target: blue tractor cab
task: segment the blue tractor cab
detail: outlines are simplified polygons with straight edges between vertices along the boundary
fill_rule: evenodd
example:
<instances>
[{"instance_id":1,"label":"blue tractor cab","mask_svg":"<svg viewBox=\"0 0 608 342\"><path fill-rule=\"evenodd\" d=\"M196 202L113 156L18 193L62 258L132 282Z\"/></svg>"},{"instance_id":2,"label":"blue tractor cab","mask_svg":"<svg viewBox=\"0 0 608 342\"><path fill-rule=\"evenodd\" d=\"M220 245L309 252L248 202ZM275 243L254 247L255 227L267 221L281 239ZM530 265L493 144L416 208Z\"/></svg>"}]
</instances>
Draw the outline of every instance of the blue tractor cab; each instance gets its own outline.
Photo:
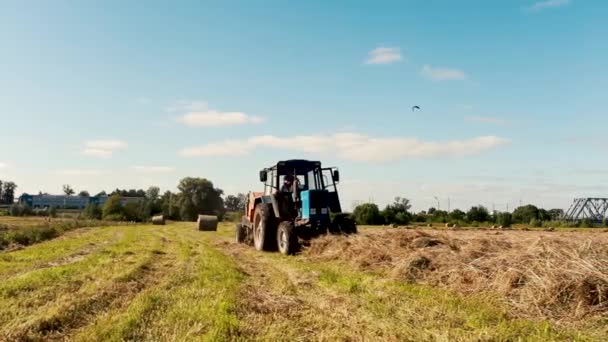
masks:
<instances>
[{"instance_id":1,"label":"blue tractor cab","mask_svg":"<svg viewBox=\"0 0 608 342\"><path fill-rule=\"evenodd\" d=\"M268 250L278 248L283 254L291 254L296 251L300 239L306 240L325 233L340 233L349 234L356 233L356 225L349 215L342 212L337 188L340 178L339 171L334 167L323 167L320 161L314 161L298 159L279 161L277 164L260 171L259 178L264 185L264 193L250 193L246 213L241 224L237 225L236 235L239 242L249 241L255 245L258 250Z\"/></svg>"}]
</instances>

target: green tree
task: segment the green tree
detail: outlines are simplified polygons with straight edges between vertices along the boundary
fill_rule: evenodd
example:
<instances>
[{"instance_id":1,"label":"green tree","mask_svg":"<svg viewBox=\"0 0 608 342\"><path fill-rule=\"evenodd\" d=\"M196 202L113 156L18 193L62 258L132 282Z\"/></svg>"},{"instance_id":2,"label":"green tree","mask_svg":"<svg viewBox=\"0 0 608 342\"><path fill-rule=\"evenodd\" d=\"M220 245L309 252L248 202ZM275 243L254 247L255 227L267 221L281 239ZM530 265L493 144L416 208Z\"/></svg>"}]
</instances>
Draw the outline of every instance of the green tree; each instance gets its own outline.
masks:
<instances>
[{"instance_id":1,"label":"green tree","mask_svg":"<svg viewBox=\"0 0 608 342\"><path fill-rule=\"evenodd\" d=\"M85 208L83 211L83 216L88 219L101 219L103 214L102 209L95 203L89 203Z\"/></svg>"},{"instance_id":2,"label":"green tree","mask_svg":"<svg viewBox=\"0 0 608 342\"><path fill-rule=\"evenodd\" d=\"M377 205L373 203L366 203L357 206L353 211L353 215L358 224L365 225L372 225L385 223L384 222L383 218Z\"/></svg>"},{"instance_id":3,"label":"green tree","mask_svg":"<svg viewBox=\"0 0 608 342\"><path fill-rule=\"evenodd\" d=\"M180 195L178 198L180 210L180 215L183 220L190 221L196 220L199 214L216 215L221 220L225 211L222 197L223 191L218 188L214 188L213 183L207 179L201 178L186 177L180 181L178 188L180 191Z\"/></svg>"},{"instance_id":4,"label":"green tree","mask_svg":"<svg viewBox=\"0 0 608 342\"><path fill-rule=\"evenodd\" d=\"M387 205L381 213L384 223L394 224L406 224L410 222L411 216L409 210L411 207L409 199L399 197L395 197L394 202L391 204Z\"/></svg>"},{"instance_id":5,"label":"green tree","mask_svg":"<svg viewBox=\"0 0 608 342\"><path fill-rule=\"evenodd\" d=\"M445 223L447 220L449 215L448 215L447 211L441 210L435 210L432 215L431 220L434 222L440 222Z\"/></svg>"},{"instance_id":6,"label":"green tree","mask_svg":"<svg viewBox=\"0 0 608 342\"><path fill-rule=\"evenodd\" d=\"M134 221L138 222L143 221L143 210L142 203L132 202L127 202L123 207L123 213L125 220L130 221Z\"/></svg>"},{"instance_id":7,"label":"green tree","mask_svg":"<svg viewBox=\"0 0 608 342\"><path fill-rule=\"evenodd\" d=\"M496 215L496 220L498 225L505 227L510 227L512 223L512 214L508 212L501 212Z\"/></svg>"},{"instance_id":8,"label":"green tree","mask_svg":"<svg viewBox=\"0 0 608 342\"><path fill-rule=\"evenodd\" d=\"M244 211L245 209L247 198L245 194L240 193L236 195L228 195L224 201L225 203L226 209L230 211Z\"/></svg>"},{"instance_id":9,"label":"green tree","mask_svg":"<svg viewBox=\"0 0 608 342\"><path fill-rule=\"evenodd\" d=\"M564 214L564 210L562 209L550 209L549 212L550 220L556 221L561 219Z\"/></svg>"},{"instance_id":10,"label":"green tree","mask_svg":"<svg viewBox=\"0 0 608 342\"><path fill-rule=\"evenodd\" d=\"M466 214L462 211L458 209L455 209L448 214L448 219L451 221L457 222L459 221L463 221L465 220L465 216Z\"/></svg>"},{"instance_id":11,"label":"green tree","mask_svg":"<svg viewBox=\"0 0 608 342\"><path fill-rule=\"evenodd\" d=\"M107 193L104 191L103 191L99 192L99 193L94 196L97 197L107 196Z\"/></svg>"},{"instance_id":12,"label":"green tree","mask_svg":"<svg viewBox=\"0 0 608 342\"><path fill-rule=\"evenodd\" d=\"M158 200L159 198L160 192L160 188L156 186L150 186L146 192L146 198L149 200Z\"/></svg>"},{"instance_id":13,"label":"green tree","mask_svg":"<svg viewBox=\"0 0 608 342\"><path fill-rule=\"evenodd\" d=\"M110 219L108 218L116 219L120 219L124 217L124 210L123 206L121 202L121 195L114 195L110 197L105 203L102 210L102 214L104 219Z\"/></svg>"},{"instance_id":14,"label":"green tree","mask_svg":"<svg viewBox=\"0 0 608 342\"><path fill-rule=\"evenodd\" d=\"M513 212L513 221L517 223L523 223L527 224L533 219L539 219L539 210L535 205L528 204L528 205L517 207Z\"/></svg>"},{"instance_id":15,"label":"green tree","mask_svg":"<svg viewBox=\"0 0 608 342\"><path fill-rule=\"evenodd\" d=\"M485 222L489 220L490 216L488 210L484 207L480 205L478 206L474 206L470 208L466 215L466 219L470 222Z\"/></svg>"},{"instance_id":16,"label":"green tree","mask_svg":"<svg viewBox=\"0 0 608 342\"><path fill-rule=\"evenodd\" d=\"M90 195L88 191L84 190L80 191L78 194L78 196L83 197L90 197Z\"/></svg>"},{"instance_id":17,"label":"green tree","mask_svg":"<svg viewBox=\"0 0 608 342\"><path fill-rule=\"evenodd\" d=\"M75 191L70 185L66 184L67 185L63 185L63 191L67 196L71 196L75 194Z\"/></svg>"},{"instance_id":18,"label":"green tree","mask_svg":"<svg viewBox=\"0 0 608 342\"><path fill-rule=\"evenodd\" d=\"M8 181L10 182L4 182L2 185L2 194L1 201L5 204L12 204L14 203L14 199L16 188L17 190L17 186L14 182Z\"/></svg>"},{"instance_id":19,"label":"green tree","mask_svg":"<svg viewBox=\"0 0 608 342\"><path fill-rule=\"evenodd\" d=\"M179 202L180 202L179 198L179 194L175 194L170 192L171 191L166 191L160 198L160 206L163 216L172 220L181 220L180 213Z\"/></svg>"}]
</instances>

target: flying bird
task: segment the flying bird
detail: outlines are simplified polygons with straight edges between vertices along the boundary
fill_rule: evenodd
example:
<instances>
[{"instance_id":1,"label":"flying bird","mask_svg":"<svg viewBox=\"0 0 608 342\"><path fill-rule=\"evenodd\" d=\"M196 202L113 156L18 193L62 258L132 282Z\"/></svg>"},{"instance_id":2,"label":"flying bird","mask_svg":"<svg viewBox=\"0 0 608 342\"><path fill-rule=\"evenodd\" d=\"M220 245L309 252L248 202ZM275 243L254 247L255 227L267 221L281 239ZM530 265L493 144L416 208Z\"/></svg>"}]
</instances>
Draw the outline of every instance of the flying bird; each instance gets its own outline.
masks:
<instances>
[{"instance_id":1,"label":"flying bird","mask_svg":"<svg viewBox=\"0 0 608 342\"><path fill-rule=\"evenodd\" d=\"M412 111L419 110L420 110L420 107L416 105L412 107Z\"/></svg>"}]
</instances>

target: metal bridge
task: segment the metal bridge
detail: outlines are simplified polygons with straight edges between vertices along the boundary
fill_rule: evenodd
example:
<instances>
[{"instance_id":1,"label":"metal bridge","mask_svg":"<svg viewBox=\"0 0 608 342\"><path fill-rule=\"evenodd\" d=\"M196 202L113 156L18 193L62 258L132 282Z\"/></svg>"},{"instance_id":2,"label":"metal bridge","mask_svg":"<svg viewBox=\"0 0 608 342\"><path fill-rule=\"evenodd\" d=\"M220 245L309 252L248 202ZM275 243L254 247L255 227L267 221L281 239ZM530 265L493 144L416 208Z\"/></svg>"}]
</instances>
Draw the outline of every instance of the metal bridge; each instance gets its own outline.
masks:
<instances>
[{"instance_id":1,"label":"metal bridge","mask_svg":"<svg viewBox=\"0 0 608 342\"><path fill-rule=\"evenodd\" d=\"M600 223L608 219L607 215L608 211L608 198L575 198L572 204L565 214L563 219L570 221L577 221L587 219Z\"/></svg>"}]
</instances>

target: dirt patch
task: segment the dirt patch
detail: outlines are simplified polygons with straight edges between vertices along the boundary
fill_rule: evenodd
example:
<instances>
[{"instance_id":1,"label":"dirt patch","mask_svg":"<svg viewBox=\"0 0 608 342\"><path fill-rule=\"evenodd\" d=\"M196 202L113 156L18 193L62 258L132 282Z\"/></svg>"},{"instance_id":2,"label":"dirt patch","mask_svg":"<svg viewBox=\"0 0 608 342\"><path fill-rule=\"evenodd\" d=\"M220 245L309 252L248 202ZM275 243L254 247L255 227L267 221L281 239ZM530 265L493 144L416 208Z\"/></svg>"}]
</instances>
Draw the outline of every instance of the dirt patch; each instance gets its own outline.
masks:
<instances>
[{"instance_id":1,"label":"dirt patch","mask_svg":"<svg viewBox=\"0 0 608 342\"><path fill-rule=\"evenodd\" d=\"M359 269L380 272L405 281L434 285L454 290L467 295L485 293L503 296L510 305L514 314L520 317L553 319L559 321L574 321L589 316L599 317L608 313L608 236L598 233L581 233L574 235L566 232L476 231L420 231L384 229L373 231L364 231L356 236L344 237L327 236L314 241L303 253L305 257L315 261L340 260L351 264Z\"/></svg>"}]
</instances>

